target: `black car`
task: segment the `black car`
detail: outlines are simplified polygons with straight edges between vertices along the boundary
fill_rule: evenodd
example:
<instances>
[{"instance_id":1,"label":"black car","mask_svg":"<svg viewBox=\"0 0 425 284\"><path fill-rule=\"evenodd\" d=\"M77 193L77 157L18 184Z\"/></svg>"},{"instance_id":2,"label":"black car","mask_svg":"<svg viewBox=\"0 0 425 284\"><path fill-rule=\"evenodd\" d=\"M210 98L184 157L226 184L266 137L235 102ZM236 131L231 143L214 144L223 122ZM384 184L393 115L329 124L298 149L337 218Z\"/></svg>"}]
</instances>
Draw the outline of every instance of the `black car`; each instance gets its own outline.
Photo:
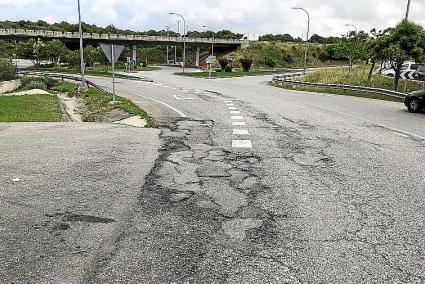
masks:
<instances>
[{"instance_id":1,"label":"black car","mask_svg":"<svg viewBox=\"0 0 425 284\"><path fill-rule=\"evenodd\" d=\"M422 91L415 91L407 95L405 99L404 103L408 109L409 112L413 113L417 113L421 111L421 110L425 108L425 90L420 90Z\"/></svg>"}]
</instances>

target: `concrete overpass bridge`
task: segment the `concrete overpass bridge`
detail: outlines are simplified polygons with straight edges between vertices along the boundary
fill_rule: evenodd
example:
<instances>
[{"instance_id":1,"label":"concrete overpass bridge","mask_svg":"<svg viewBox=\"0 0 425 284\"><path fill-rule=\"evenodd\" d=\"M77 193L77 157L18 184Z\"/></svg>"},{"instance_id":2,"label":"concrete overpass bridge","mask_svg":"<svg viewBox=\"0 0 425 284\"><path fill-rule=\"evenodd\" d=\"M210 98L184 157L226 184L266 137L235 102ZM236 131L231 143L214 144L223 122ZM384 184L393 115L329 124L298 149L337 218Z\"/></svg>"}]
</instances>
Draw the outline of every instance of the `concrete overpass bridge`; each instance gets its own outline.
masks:
<instances>
[{"instance_id":1,"label":"concrete overpass bridge","mask_svg":"<svg viewBox=\"0 0 425 284\"><path fill-rule=\"evenodd\" d=\"M150 36L134 35L114 34L83 33L83 37L84 43L90 44L111 43L131 46L132 52L132 59L136 61L137 47L139 46L154 45L171 45L175 46L179 45L183 45L183 37L161 36ZM63 32L43 30L4 29L0 29L0 40L12 40L20 41L30 39L32 38L47 41L57 39L65 43L78 43L79 39L79 32ZM230 39L195 38L194 38L186 38L186 45L194 51L194 62L196 66L199 66L199 51L201 46L209 46L213 44L217 47L235 49L243 45L248 43L247 41Z\"/></svg>"}]
</instances>

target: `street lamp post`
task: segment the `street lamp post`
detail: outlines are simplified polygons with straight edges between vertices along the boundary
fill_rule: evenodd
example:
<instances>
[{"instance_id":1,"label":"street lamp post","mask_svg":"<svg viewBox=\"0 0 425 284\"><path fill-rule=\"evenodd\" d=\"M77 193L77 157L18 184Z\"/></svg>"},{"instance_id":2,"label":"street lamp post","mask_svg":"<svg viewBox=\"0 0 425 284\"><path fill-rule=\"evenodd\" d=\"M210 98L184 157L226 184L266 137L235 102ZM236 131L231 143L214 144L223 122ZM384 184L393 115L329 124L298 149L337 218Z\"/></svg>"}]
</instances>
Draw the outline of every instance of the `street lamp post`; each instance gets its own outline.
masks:
<instances>
[{"instance_id":1,"label":"street lamp post","mask_svg":"<svg viewBox=\"0 0 425 284\"><path fill-rule=\"evenodd\" d=\"M79 26L79 31L80 49L80 54L81 72L81 84L83 85L85 84L84 67L84 58L83 41L82 24L81 19L81 15L80 0L78 0L78 8Z\"/></svg>"},{"instance_id":2,"label":"street lamp post","mask_svg":"<svg viewBox=\"0 0 425 284\"><path fill-rule=\"evenodd\" d=\"M358 33L358 29L355 25L349 24L345 24L345 26L354 28L356 32L356 35Z\"/></svg>"},{"instance_id":3,"label":"street lamp post","mask_svg":"<svg viewBox=\"0 0 425 284\"><path fill-rule=\"evenodd\" d=\"M408 0L406 12L405 20L408 20L409 19L409 15L410 9L411 0Z\"/></svg>"},{"instance_id":4,"label":"street lamp post","mask_svg":"<svg viewBox=\"0 0 425 284\"><path fill-rule=\"evenodd\" d=\"M213 28L212 30L209 26L205 25L202 27L205 28L209 29L212 33L212 37L211 54L211 59L215 58L214 57L214 33ZM213 63L212 62L208 63L210 64L209 77L211 78L212 71L212 67Z\"/></svg>"},{"instance_id":5,"label":"street lamp post","mask_svg":"<svg viewBox=\"0 0 425 284\"><path fill-rule=\"evenodd\" d=\"M303 8L296 7L292 8L296 10L301 10L305 12L306 13L308 18L307 29L307 35L305 47L304 65L304 69L303 73L304 75L306 74L307 64L308 46L309 42L309 38L310 22L310 16L307 10Z\"/></svg>"},{"instance_id":6,"label":"street lamp post","mask_svg":"<svg viewBox=\"0 0 425 284\"><path fill-rule=\"evenodd\" d=\"M169 46L167 43L167 48L166 53L167 55L166 54L167 60L167 66L169 63ZM166 26L167 32L167 37L169 38L168 41L170 38L170 27L168 26Z\"/></svg>"},{"instance_id":7,"label":"street lamp post","mask_svg":"<svg viewBox=\"0 0 425 284\"><path fill-rule=\"evenodd\" d=\"M183 64L182 62L183 73L185 72L186 54L186 22L184 17L180 14L172 12L168 13L171 15L175 15L181 17L181 18L183 21L184 28L183 33Z\"/></svg>"}]
</instances>

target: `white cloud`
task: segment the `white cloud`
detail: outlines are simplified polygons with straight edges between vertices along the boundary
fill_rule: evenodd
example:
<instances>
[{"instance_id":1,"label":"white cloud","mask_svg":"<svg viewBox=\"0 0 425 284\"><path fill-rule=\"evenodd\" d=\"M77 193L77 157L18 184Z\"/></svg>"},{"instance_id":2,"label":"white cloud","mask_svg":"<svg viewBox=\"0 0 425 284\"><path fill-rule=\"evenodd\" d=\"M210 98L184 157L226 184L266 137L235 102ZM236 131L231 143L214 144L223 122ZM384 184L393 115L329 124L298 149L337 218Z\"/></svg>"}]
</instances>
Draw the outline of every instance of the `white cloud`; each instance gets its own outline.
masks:
<instances>
[{"instance_id":1,"label":"white cloud","mask_svg":"<svg viewBox=\"0 0 425 284\"><path fill-rule=\"evenodd\" d=\"M346 23L356 25L359 29L366 30L373 28L381 29L396 24L405 16L406 0L256 0L140 0L136 1L124 0L81 0L83 21L105 26L111 24L121 28L128 28L140 30L164 29L167 24L176 29L176 18L168 15L169 11L179 12L185 15L190 29L202 30L202 25L207 25L217 30L228 29L236 32L281 33L290 33L299 37L306 29L306 16L299 11L291 10L292 6L300 6L306 8L311 13L311 32L326 35L340 35L347 32ZM44 19L49 22L67 20L76 21L76 1L62 0L0 0L0 18L14 20L29 19L33 20ZM425 4L423 0L412 0L411 15L412 19L424 25Z\"/></svg>"}]
</instances>

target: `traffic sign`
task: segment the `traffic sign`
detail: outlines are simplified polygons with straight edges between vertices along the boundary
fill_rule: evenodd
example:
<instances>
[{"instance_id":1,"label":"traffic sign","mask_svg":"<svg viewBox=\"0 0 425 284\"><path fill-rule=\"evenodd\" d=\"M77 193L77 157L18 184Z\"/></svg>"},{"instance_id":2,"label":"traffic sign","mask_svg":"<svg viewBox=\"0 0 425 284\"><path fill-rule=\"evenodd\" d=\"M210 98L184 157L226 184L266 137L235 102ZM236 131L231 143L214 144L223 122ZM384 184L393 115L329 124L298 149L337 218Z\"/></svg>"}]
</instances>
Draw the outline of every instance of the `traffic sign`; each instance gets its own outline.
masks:
<instances>
[{"instance_id":1,"label":"traffic sign","mask_svg":"<svg viewBox=\"0 0 425 284\"><path fill-rule=\"evenodd\" d=\"M116 63L117 61L124 49L124 46L120 45L110 44L100 44L100 46L104 53L108 59L110 63ZM114 50L114 54L112 54L112 47ZM114 58L114 62L112 62L112 58Z\"/></svg>"},{"instance_id":2,"label":"traffic sign","mask_svg":"<svg viewBox=\"0 0 425 284\"><path fill-rule=\"evenodd\" d=\"M400 74L400 78L403 80L414 80L416 79L415 72L417 71L407 71L405 72L401 72Z\"/></svg>"},{"instance_id":3,"label":"traffic sign","mask_svg":"<svg viewBox=\"0 0 425 284\"><path fill-rule=\"evenodd\" d=\"M216 56L208 56L206 60L206 63L209 64L214 64L216 60Z\"/></svg>"}]
</instances>

